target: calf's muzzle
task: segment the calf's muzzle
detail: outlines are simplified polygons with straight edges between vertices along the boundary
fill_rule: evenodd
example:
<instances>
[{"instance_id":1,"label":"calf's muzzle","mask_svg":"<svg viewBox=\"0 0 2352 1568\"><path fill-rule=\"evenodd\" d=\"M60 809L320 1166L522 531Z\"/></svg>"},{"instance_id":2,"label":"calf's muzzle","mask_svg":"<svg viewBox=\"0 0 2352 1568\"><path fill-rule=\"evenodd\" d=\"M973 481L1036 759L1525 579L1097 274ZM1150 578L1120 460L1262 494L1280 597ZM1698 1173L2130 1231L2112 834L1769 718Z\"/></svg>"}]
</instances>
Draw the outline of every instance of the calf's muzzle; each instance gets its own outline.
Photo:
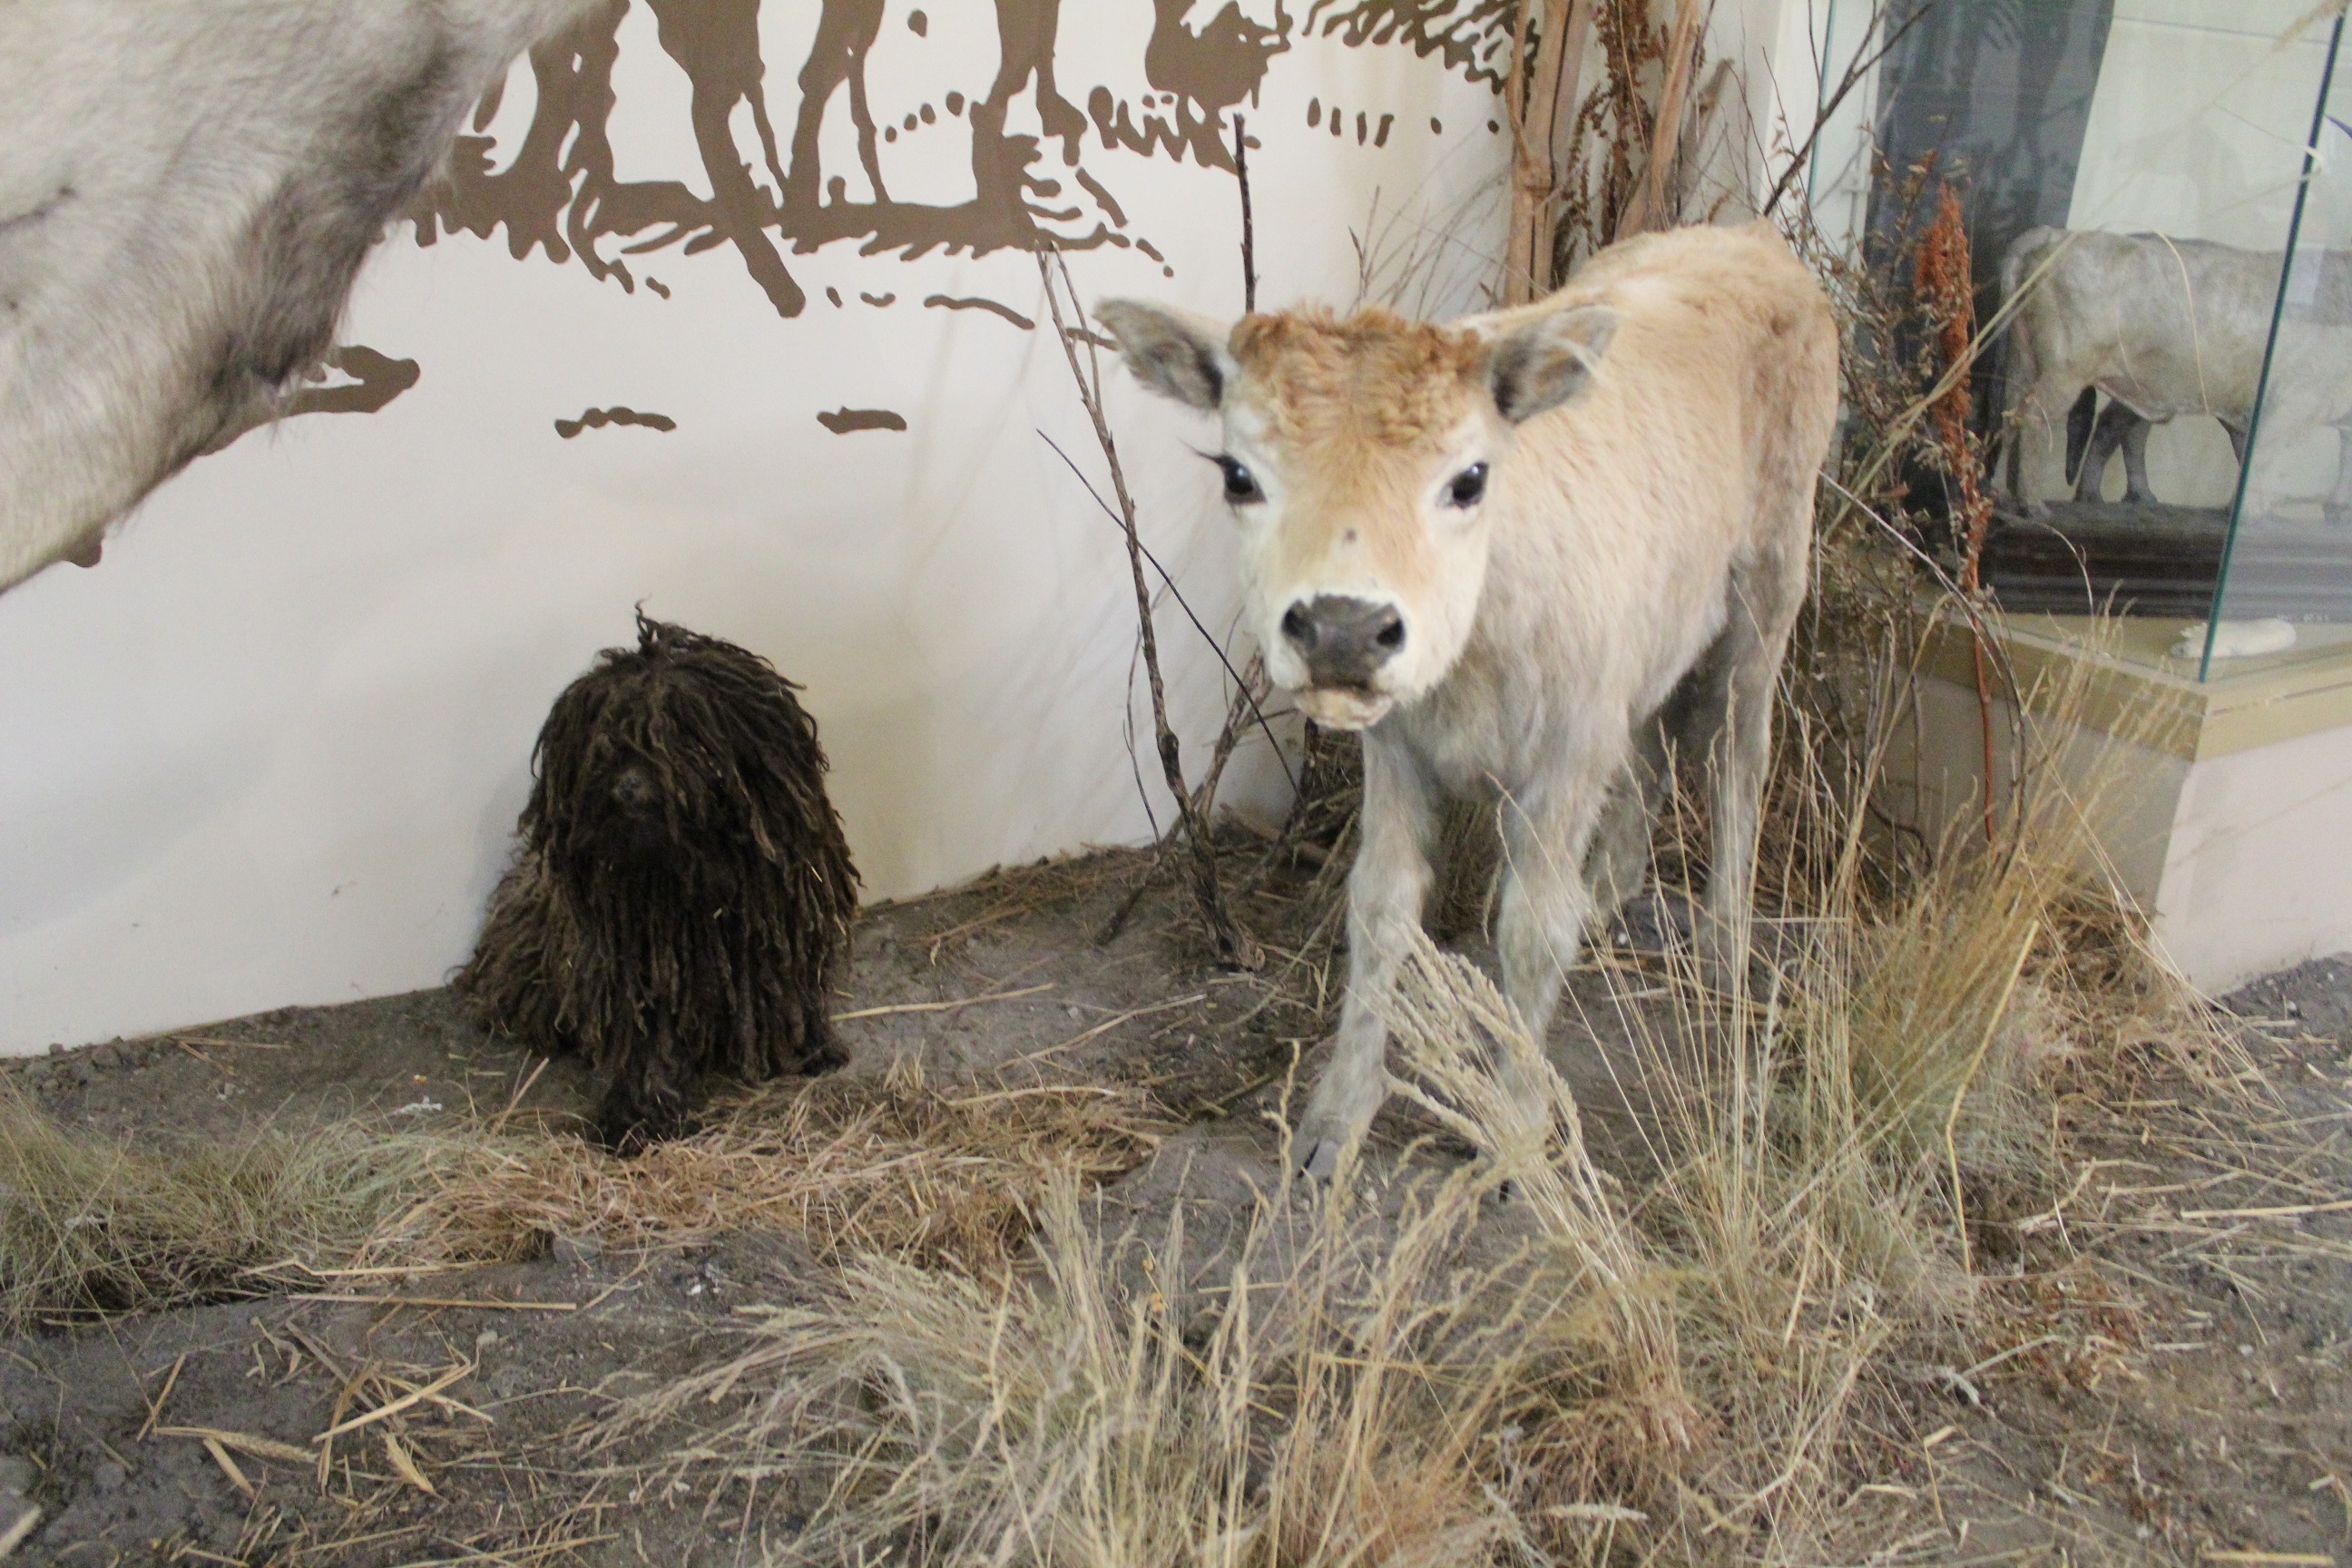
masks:
<instances>
[{"instance_id":1,"label":"calf's muzzle","mask_svg":"<svg viewBox=\"0 0 2352 1568\"><path fill-rule=\"evenodd\" d=\"M1366 689L1379 668L1404 647L1406 631L1402 615L1394 605L1345 595L1322 595L1292 603L1279 624L1283 637L1306 665L1312 687Z\"/></svg>"}]
</instances>

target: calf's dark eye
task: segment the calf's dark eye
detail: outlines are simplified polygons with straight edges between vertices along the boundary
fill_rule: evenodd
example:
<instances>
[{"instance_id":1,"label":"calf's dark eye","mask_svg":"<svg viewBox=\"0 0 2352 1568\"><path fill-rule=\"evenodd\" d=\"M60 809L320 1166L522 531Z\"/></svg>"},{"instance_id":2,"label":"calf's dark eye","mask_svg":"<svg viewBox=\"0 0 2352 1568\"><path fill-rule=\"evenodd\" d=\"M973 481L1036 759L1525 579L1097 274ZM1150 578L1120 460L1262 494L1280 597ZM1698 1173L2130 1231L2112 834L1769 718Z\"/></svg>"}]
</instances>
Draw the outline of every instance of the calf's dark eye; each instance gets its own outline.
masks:
<instances>
[{"instance_id":1,"label":"calf's dark eye","mask_svg":"<svg viewBox=\"0 0 2352 1568\"><path fill-rule=\"evenodd\" d=\"M1228 456L1217 459L1223 475L1224 497L1230 503L1242 504L1264 500L1263 493L1255 477L1244 465Z\"/></svg>"},{"instance_id":2,"label":"calf's dark eye","mask_svg":"<svg viewBox=\"0 0 2352 1568\"><path fill-rule=\"evenodd\" d=\"M1488 471L1486 463L1477 463L1465 469L1454 477L1448 487L1447 499L1450 505L1459 508L1466 508L1477 503L1485 493Z\"/></svg>"}]
</instances>

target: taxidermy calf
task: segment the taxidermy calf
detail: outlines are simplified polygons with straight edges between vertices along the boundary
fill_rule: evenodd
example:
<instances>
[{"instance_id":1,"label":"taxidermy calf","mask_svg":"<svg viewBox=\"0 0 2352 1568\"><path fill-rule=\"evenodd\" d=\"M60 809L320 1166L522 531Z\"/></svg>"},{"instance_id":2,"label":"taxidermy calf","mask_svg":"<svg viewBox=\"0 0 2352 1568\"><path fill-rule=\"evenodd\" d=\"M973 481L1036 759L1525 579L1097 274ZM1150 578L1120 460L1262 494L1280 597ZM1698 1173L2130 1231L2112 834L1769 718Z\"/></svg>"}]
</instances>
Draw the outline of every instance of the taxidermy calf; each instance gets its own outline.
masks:
<instances>
[{"instance_id":1,"label":"taxidermy calf","mask_svg":"<svg viewBox=\"0 0 2352 1568\"><path fill-rule=\"evenodd\" d=\"M814 722L767 661L740 647L638 615L638 647L609 649L556 700L535 744L533 788L519 823L517 858L495 890L475 953L457 979L489 1028L546 1053L583 1051L604 1087L594 1128L608 1147L629 1150L685 1131L689 1090L705 1072L758 1080L780 1073L822 1073L845 1061L829 1024L828 986L845 960L858 880L823 780L828 766Z\"/></svg>"},{"instance_id":2,"label":"taxidermy calf","mask_svg":"<svg viewBox=\"0 0 2352 1568\"><path fill-rule=\"evenodd\" d=\"M0 0L0 591L61 558L95 563L105 528L188 461L272 416L279 394L325 355L363 257L443 161L469 110L519 55L585 13L585 0Z\"/></svg>"},{"instance_id":3,"label":"taxidermy calf","mask_svg":"<svg viewBox=\"0 0 2352 1568\"><path fill-rule=\"evenodd\" d=\"M1152 304L1109 300L1098 311L1146 386L1223 418L1223 489L1240 525L1244 604L1272 676L1318 723L1361 731L1365 776L1361 845L1349 883L1349 974L1335 1049L1310 1096L1294 1149L1311 1174L1329 1173L1385 1099L1383 1005L1433 880L1430 860L1442 795L1499 796L1505 861L1496 931L1507 994L1540 1042L1587 924L1638 887L1672 750L1712 763L1712 862L1706 932L1716 963L1743 960L1748 882L1776 677L1805 588L1814 484L1838 405L1838 338L1824 294L1770 228L1761 226L1649 235L1604 250L1557 295L1523 308L1434 326L1372 310L1343 320L1317 310L1248 316L1230 329ZM1540 1092L1507 1061L1500 1068L1514 1093Z\"/></svg>"}]
</instances>

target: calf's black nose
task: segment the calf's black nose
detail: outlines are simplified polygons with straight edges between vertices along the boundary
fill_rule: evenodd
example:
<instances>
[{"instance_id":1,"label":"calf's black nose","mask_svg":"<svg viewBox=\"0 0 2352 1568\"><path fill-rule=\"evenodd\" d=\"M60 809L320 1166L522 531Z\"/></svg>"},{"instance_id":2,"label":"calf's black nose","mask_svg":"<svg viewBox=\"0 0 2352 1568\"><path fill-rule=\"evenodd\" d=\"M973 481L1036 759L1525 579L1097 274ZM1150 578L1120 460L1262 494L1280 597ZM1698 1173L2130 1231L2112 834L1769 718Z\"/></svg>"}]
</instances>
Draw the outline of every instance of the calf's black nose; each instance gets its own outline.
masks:
<instances>
[{"instance_id":1,"label":"calf's black nose","mask_svg":"<svg viewBox=\"0 0 2352 1568\"><path fill-rule=\"evenodd\" d=\"M1395 605L1344 595L1323 595L1293 603L1285 613L1280 626L1284 637L1307 665L1311 684L1319 687L1367 687L1375 672L1405 646L1405 626Z\"/></svg>"}]
</instances>

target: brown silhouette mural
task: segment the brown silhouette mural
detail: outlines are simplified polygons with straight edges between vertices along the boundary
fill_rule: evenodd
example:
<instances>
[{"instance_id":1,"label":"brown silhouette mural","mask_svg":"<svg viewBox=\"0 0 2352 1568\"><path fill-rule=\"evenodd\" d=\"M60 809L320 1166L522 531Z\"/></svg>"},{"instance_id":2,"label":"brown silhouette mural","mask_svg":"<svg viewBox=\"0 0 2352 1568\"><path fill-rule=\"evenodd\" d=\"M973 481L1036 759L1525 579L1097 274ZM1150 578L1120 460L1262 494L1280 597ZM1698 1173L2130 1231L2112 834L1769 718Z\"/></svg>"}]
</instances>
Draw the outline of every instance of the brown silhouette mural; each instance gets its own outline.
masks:
<instances>
[{"instance_id":1,"label":"brown silhouette mural","mask_svg":"<svg viewBox=\"0 0 2352 1568\"><path fill-rule=\"evenodd\" d=\"M1273 60L1300 37L1332 37L1346 45L1403 44L1476 79L1499 80L1508 44L1509 0L1152 0L1153 24L1140 65L1144 91L1089 85L1082 111L1056 75L1065 0L992 0L998 54L993 74L883 121L868 66L886 27L902 28L919 45L932 38L929 13L880 0L822 0L782 138L768 99L759 0L646 0L660 47L690 82L690 121L708 198L679 179L622 180L611 141L620 30L632 0L608 0L572 32L533 53L536 111L504 168L488 134L500 95L487 98L452 158L450 174L413 210L419 245L459 231L489 239L501 228L516 258L539 251L635 290L637 258L730 247L782 317L798 316L809 302L785 258L835 241L857 241L866 254L986 253L1003 248L1131 247L1158 261L1162 256L1134 226L1105 169L1084 166L1089 147L1232 168L1230 112L1253 100ZM959 133L969 140L970 196L942 205L893 197L887 149L901 140ZM845 114L855 150L855 168L827 166L827 124ZM1029 320L995 303L930 297L928 306L988 309L1025 328Z\"/></svg>"},{"instance_id":2,"label":"brown silhouette mural","mask_svg":"<svg viewBox=\"0 0 2352 1568\"><path fill-rule=\"evenodd\" d=\"M617 426L635 426L667 433L677 429L677 421L660 413L637 411L623 405L615 405L608 408L590 407L575 419L559 418L553 421L554 429L561 438L568 440L577 437L583 430Z\"/></svg>"},{"instance_id":3,"label":"brown silhouette mural","mask_svg":"<svg viewBox=\"0 0 2352 1568\"><path fill-rule=\"evenodd\" d=\"M830 412L820 412L815 416L819 424L836 437L862 431L905 431L909 427L904 416L892 410L879 409L852 409L845 407Z\"/></svg>"}]
</instances>

